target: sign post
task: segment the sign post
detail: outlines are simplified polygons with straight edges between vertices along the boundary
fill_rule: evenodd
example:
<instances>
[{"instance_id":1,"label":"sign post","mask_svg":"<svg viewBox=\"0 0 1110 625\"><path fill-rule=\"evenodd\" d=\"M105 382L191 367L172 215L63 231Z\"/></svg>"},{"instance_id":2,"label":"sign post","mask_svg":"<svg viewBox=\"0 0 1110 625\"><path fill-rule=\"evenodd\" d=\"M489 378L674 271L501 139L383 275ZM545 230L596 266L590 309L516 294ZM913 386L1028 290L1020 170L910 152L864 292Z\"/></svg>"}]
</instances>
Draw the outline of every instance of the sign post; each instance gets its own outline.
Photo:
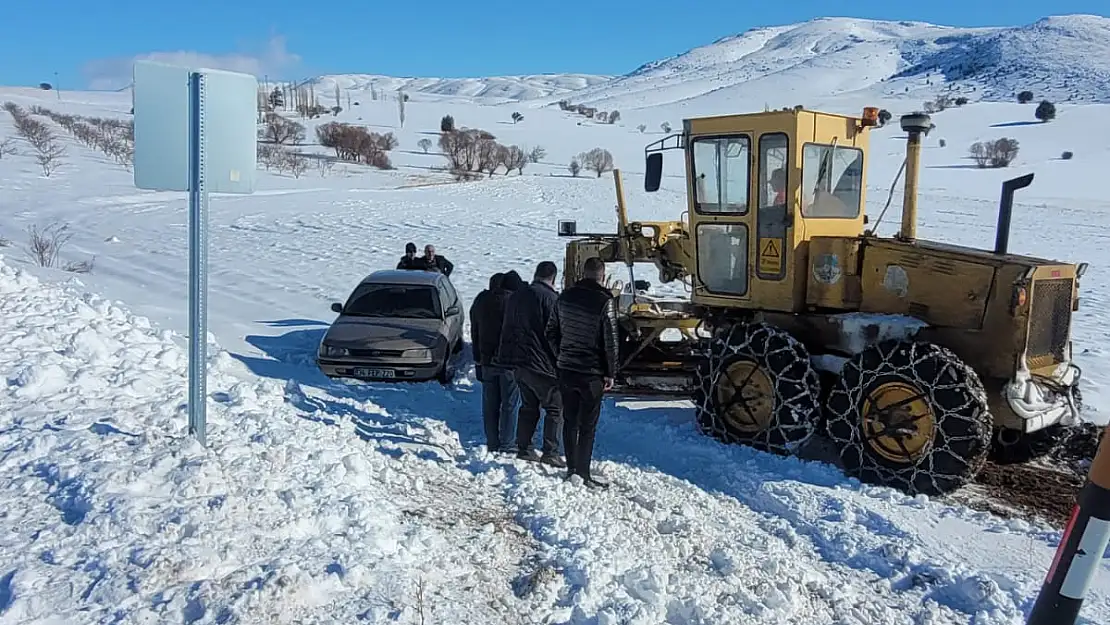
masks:
<instances>
[{"instance_id":1,"label":"sign post","mask_svg":"<svg viewBox=\"0 0 1110 625\"><path fill-rule=\"evenodd\" d=\"M1085 597L1096 574L1101 567L1104 553L1110 540L1110 443L1110 426L1100 440L1096 454L1089 469L1088 478L1080 493L1040 592L1032 608L1026 625L1073 625L1077 622Z\"/></svg>"},{"instance_id":2,"label":"sign post","mask_svg":"<svg viewBox=\"0 0 1110 625\"><path fill-rule=\"evenodd\" d=\"M189 304L188 397L189 431L202 445L206 445L207 305L207 242L209 193L250 194L254 192L257 151L257 80L251 75L216 70L188 68L137 60L134 67L134 179L136 187L143 189L188 192Z\"/></svg>"}]
</instances>

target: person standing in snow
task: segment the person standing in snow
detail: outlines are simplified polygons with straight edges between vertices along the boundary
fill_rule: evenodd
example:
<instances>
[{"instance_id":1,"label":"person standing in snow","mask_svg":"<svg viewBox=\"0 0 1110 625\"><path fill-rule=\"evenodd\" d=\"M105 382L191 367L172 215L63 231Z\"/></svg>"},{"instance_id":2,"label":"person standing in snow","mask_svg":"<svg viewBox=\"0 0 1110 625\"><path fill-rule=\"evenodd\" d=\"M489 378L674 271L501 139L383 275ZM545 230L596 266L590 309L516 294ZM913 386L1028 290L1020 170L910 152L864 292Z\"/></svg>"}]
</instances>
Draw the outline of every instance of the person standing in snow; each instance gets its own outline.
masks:
<instances>
[{"instance_id":1,"label":"person standing in snow","mask_svg":"<svg viewBox=\"0 0 1110 625\"><path fill-rule=\"evenodd\" d=\"M423 268L419 266L420 259L416 257L417 248L414 242L408 242L405 247L405 255L401 257L396 269L401 270L410 270Z\"/></svg>"},{"instance_id":2,"label":"person standing in snow","mask_svg":"<svg viewBox=\"0 0 1110 625\"><path fill-rule=\"evenodd\" d=\"M608 484L594 477L590 469L596 430L604 392L612 388L618 365L618 330L616 312L616 300L605 286L605 264L599 257L591 257L584 263L584 277L558 297L545 333L554 353L564 420L564 443L568 468L567 480L578 474L589 488L607 488Z\"/></svg>"},{"instance_id":3,"label":"person standing in snow","mask_svg":"<svg viewBox=\"0 0 1110 625\"><path fill-rule=\"evenodd\" d=\"M438 256L433 245L429 244L424 247L424 256L418 260L418 268L422 268L429 271L437 271L449 277L453 270L453 263L443 256Z\"/></svg>"},{"instance_id":4,"label":"person standing in snow","mask_svg":"<svg viewBox=\"0 0 1110 625\"><path fill-rule=\"evenodd\" d=\"M561 468L567 466L560 454L559 436L562 423L562 409L556 376L554 355L544 333L557 297L554 285L558 267L553 262L544 261L536 267L532 283L512 296L507 304L497 362L507 367L512 367L520 390L521 402L518 419L516 444L519 458L532 461L538 461ZM541 407L545 413L542 440L542 455L535 452L533 440L540 418Z\"/></svg>"},{"instance_id":5,"label":"person standing in snow","mask_svg":"<svg viewBox=\"0 0 1110 625\"><path fill-rule=\"evenodd\" d=\"M512 453L515 434L515 414L519 397L518 387L511 369L495 365L494 361L499 345L505 304L512 292L504 288L505 274L497 273L490 278L489 287L476 296L469 310L471 342L477 377L482 386L483 419L487 448L491 452Z\"/></svg>"}]
</instances>

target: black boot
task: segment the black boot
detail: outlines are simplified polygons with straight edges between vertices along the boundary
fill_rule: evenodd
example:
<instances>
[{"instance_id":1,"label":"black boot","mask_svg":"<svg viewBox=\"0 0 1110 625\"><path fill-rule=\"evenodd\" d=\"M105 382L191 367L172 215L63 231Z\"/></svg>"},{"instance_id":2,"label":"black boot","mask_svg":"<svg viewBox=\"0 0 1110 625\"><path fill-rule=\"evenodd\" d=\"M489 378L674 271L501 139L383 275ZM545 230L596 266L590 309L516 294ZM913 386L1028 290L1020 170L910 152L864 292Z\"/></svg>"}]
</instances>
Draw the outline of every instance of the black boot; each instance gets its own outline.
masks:
<instances>
[{"instance_id":1,"label":"black boot","mask_svg":"<svg viewBox=\"0 0 1110 625\"><path fill-rule=\"evenodd\" d=\"M546 454L541 457L540 462L557 468L567 468L567 463L560 456L553 454Z\"/></svg>"},{"instance_id":2,"label":"black boot","mask_svg":"<svg viewBox=\"0 0 1110 625\"><path fill-rule=\"evenodd\" d=\"M541 459L541 455L534 450L528 449L526 450L521 450L517 452L517 458L520 459L533 462L539 462Z\"/></svg>"},{"instance_id":3,"label":"black boot","mask_svg":"<svg viewBox=\"0 0 1110 625\"><path fill-rule=\"evenodd\" d=\"M608 489L610 485L608 482L598 480L597 478L591 477L584 478L584 483L587 488L596 489L601 490Z\"/></svg>"}]
</instances>

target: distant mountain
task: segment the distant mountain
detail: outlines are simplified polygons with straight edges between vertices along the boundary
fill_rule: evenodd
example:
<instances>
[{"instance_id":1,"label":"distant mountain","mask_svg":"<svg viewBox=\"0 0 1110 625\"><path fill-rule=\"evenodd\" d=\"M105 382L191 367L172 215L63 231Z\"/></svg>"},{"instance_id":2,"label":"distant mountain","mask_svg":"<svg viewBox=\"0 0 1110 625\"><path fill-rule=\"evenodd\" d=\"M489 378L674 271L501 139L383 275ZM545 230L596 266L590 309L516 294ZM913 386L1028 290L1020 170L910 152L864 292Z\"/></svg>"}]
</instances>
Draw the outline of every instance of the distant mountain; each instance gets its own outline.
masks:
<instances>
[{"instance_id":1,"label":"distant mountain","mask_svg":"<svg viewBox=\"0 0 1110 625\"><path fill-rule=\"evenodd\" d=\"M611 80L611 76L580 74L556 74L475 78L403 78L365 74L323 75L315 80L315 89L325 93L330 92L337 84L341 90L370 91L372 87L383 92L392 92L402 88L409 93L420 93L481 99L505 100L523 100L549 97L605 83Z\"/></svg>"},{"instance_id":2,"label":"distant mountain","mask_svg":"<svg viewBox=\"0 0 1110 625\"><path fill-rule=\"evenodd\" d=\"M669 58L647 64L626 75L588 86L559 98L604 109L627 110L667 104L708 104L790 106L855 92L872 97L922 97L943 91L977 100L1012 101L1018 91L1032 90L1037 98L1078 102L1110 102L1110 19L1091 15L1047 17L1028 26L996 28L955 28L919 22L897 22L844 18L822 18L794 25L757 28Z\"/></svg>"}]
</instances>

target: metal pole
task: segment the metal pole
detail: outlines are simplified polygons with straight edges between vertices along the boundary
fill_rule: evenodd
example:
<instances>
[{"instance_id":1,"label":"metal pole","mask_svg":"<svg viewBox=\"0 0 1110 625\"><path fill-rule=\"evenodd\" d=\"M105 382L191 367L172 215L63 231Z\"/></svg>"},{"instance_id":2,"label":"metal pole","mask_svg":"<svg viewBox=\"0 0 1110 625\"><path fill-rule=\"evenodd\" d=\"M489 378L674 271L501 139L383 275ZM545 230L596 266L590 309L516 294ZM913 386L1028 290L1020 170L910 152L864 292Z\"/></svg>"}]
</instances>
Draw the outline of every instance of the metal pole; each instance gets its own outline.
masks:
<instances>
[{"instance_id":1,"label":"metal pole","mask_svg":"<svg viewBox=\"0 0 1110 625\"><path fill-rule=\"evenodd\" d=\"M1097 571L1110 539L1110 443L1110 426L1101 441L1089 471L1087 482L1079 494L1077 502L1039 595L1031 611L1027 625L1074 625L1077 621L1084 598Z\"/></svg>"},{"instance_id":2,"label":"metal pole","mask_svg":"<svg viewBox=\"0 0 1110 625\"><path fill-rule=\"evenodd\" d=\"M206 320L207 264L207 229L208 195L205 184L205 156L204 149L205 129L204 104L205 77L201 73L192 72L189 79L190 121L189 146L190 153L189 164L190 183L189 188L189 322L188 397L189 431L202 445L206 447L206 350L207 328Z\"/></svg>"}]
</instances>

